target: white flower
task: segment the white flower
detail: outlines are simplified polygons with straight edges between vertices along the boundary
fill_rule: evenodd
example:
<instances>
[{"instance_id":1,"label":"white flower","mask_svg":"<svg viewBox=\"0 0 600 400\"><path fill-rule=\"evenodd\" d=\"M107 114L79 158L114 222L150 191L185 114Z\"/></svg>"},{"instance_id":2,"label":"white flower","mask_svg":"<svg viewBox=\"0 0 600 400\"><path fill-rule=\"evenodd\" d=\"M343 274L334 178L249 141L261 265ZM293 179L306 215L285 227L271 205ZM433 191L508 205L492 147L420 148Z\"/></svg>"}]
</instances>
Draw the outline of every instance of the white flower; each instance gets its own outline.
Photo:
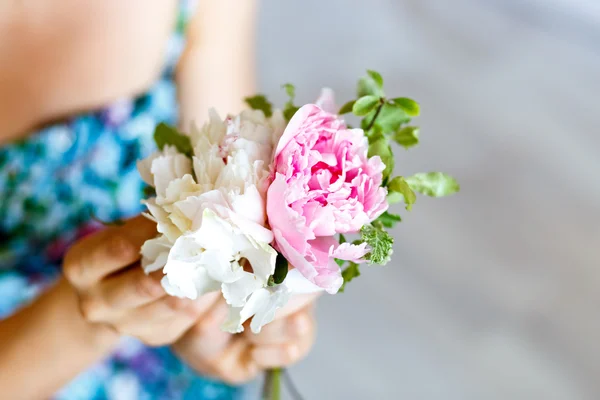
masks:
<instances>
[{"instance_id":1,"label":"white flower","mask_svg":"<svg viewBox=\"0 0 600 400\"><path fill-rule=\"evenodd\" d=\"M163 268L167 261L170 249L171 249L172 245L168 238L164 235L161 235L153 239L147 240L143 245L141 249L142 258L141 265L144 270L147 274Z\"/></svg>"},{"instance_id":2,"label":"white flower","mask_svg":"<svg viewBox=\"0 0 600 400\"><path fill-rule=\"evenodd\" d=\"M253 333L259 333L262 327L270 322L274 319L276 310L286 305L289 299L292 294L300 294L315 293L323 291L323 289L315 285L300 274L298 270L294 269L289 271L283 283L273 287L260 288L254 291L243 306L237 306L233 303L229 311L229 316L222 326L222 329L231 333L238 333L244 331L243 324L246 320L252 317L252 321L250 326Z\"/></svg>"},{"instance_id":3,"label":"white flower","mask_svg":"<svg viewBox=\"0 0 600 400\"><path fill-rule=\"evenodd\" d=\"M252 332L259 333L263 326L273 321L276 310L284 306L288 301L291 293L288 287L284 285L280 285L273 287L261 288L253 292L243 307L232 307L229 311L229 317L222 326L222 329L231 333L238 333L243 331L244 329L242 324L247 320L252 317L252 321L250 325Z\"/></svg>"},{"instance_id":4,"label":"white flower","mask_svg":"<svg viewBox=\"0 0 600 400\"><path fill-rule=\"evenodd\" d=\"M169 288L174 294L194 299L204 294L222 288L226 300L230 299L230 304L243 304L249 294L256 289L266 285L269 276L274 272L275 260L277 254L274 249L267 244L257 242L236 228L229 222L219 216L213 211L206 208L203 213L201 225L196 231L192 231L183 235L178 238L171 249L163 270ZM252 265L253 273L245 271L240 263L241 259L246 259Z\"/></svg>"},{"instance_id":5,"label":"white flower","mask_svg":"<svg viewBox=\"0 0 600 400\"><path fill-rule=\"evenodd\" d=\"M189 136L194 151L191 159L169 145L137 164L143 180L156 188L156 197L145 201L151 218L157 222L159 236L146 242L142 248L142 265L147 273L161 269L165 275L162 281L163 286L169 294L194 299L208 292L221 290L226 301L231 307L231 315L226 325L228 331L239 332L243 322L252 317L252 330L257 331L274 318L275 310L286 303L292 290L287 286L268 287L267 283L275 268L276 251L269 245L273 240L273 234L266 226L265 199L274 147L287 124L279 111L267 120L261 111L244 111L239 115L222 119L211 109L209 122L200 129L194 128ZM249 263L251 270L243 269Z\"/></svg>"}]
</instances>

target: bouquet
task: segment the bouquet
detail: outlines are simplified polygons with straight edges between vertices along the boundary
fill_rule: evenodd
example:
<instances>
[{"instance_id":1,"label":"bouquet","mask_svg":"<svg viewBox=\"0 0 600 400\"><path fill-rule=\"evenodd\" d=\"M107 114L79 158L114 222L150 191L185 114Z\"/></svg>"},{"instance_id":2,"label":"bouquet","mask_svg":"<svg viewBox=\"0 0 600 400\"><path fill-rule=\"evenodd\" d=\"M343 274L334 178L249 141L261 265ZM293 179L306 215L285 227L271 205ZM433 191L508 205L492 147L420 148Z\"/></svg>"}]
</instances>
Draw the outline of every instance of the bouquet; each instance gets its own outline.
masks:
<instances>
[{"instance_id":1,"label":"bouquet","mask_svg":"<svg viewBox=\"0 0 600 400\"><path fill-rule=\"evenodd\" d=\"M221 328L234 334L243 331L246 321L255 334L274 319L276 310L284 306L292 294L322 291L333 294L343 291L348 283L359 276L362 266L385 265L392 256L393 239L386 230L402 220L400 216L389 211L390 204L403 203L408 211L416 201L415 191L435 198L459 191L458 183L450 176L437 172L421 173L410 176L393 175L394 161L392 141L407 149L419 144L419 129L408 124L419 114L419 104L408 98L387 98L383 90L383 80L379 72L369 71L358 83L358 98L336 108L332 90L324 89L315 103L297 107L294 103L294 87L290 84L283 85L290 98L281 110L275 109L262 94L245 99L251 109L223 118L211 110L208 124L185 133L164 124L157 125L154 136L159 151L138 162L139 173L154 193L144 201L149 212L147 216L157 223L158 236L146 242L141 249L142 265L146 272L163 271L162 285L168 294L194 299L209 292L220 291L229 306L229 315ZM265 395L279 398L279 371L271 371ZM342 116L349 113L361 118L360 128L352 128Z\"/></svg>"}]
</instances>

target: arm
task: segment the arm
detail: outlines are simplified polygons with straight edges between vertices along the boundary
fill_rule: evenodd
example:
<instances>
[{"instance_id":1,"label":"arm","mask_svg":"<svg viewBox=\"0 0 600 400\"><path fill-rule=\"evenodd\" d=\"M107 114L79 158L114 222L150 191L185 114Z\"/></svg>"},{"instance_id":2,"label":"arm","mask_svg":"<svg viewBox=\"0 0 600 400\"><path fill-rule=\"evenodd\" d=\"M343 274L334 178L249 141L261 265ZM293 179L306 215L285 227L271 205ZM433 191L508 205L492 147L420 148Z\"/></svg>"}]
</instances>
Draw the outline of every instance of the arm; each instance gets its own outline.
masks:
<instances>
[{"instance_id":1,"label":"arm","mask_svg":"<svg viewBox=\"0 0 600 400\"><path fill-rule=\"evenodd\" d=\"M206 120L209 108L214 107L221 115L240 112L244 107L243 98L255 93L255 34L256 0L200 1L197 11L189 26L187 46L178 66L177 79L181 108L180 125L185 131L193 120L200 125Z\"/></svg>"},{"instance_id":2,"label":"arm","mask_svg":"<svg viewBox=\"0 0 600 400\"><path fill-rule=\"evenodd\" d=\"M47 398L89 366L109 354L122 335L134 336L148 345L159 346L172 343L187 331L215 299L207 297L195 301L167 296L159 283L163 273L145 275L138 263L140 248L144 241L156 235L156 225L144 217L130 219L124 226L107 228L78 242L67 252L63 264L64 278L31 305L0 323L0 378L1 398L14 399L36 399Z\"/></svg>"},{"instance_id":3,"label":"arm","mask_svg":"<svg viewBox=\"0 0 600 400\"><path fill-rule=\"evenodd\" d=\"M116 341L115 335L93 326L83 319L79 311L76 293L65 280L61 279L57 284L28 307L0 323L0 387L5 398L18 399L32 399L47 398L89 365L101 358L112 348Z\"/></svg>"}]
</instances>

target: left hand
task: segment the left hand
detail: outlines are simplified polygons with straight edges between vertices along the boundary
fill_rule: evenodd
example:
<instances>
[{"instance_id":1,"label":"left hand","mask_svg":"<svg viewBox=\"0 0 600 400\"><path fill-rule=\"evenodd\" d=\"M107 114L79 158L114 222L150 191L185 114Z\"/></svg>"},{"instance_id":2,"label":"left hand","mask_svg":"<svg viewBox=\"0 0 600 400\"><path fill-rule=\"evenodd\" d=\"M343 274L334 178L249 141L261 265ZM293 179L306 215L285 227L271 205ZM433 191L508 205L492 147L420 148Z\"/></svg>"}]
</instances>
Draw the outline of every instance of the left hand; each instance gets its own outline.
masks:
<instances>
[{"instance_id":1,"label":"left hand","mask_svg":"<svg viewBox=\"0 0 600 400\"><path fill-rule=\"evenodd\" d=\"M313 314L313 308L316 295L302 295L292 298L286 307L278 311L274 321L264 326L259 334L252 333L246 323L244 333L234 335L222 331L220 327L228 312L228 307L222 298L215 296L215 302L211 309L202 315L197 323L172 346L176 354L191 367L201 374L215 378L230 384L241 384L252 380L260 373L269 368L286 367L305 357L314 343L316 327Z\"/></svg>"}]
</instances>

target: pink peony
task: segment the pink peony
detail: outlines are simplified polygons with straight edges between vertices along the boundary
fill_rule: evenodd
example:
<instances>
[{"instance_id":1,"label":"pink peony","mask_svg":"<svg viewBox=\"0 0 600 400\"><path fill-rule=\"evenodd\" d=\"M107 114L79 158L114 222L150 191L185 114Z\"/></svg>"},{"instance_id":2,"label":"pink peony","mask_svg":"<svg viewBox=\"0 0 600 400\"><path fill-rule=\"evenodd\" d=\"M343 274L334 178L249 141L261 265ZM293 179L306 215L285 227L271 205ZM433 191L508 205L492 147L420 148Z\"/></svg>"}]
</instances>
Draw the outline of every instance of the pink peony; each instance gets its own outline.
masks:
<instances>
[{"instance_id":1,"label":"pink peony","mask_svg":"<svg viewBox=\"0 0 600 400\"><path fill-rule=\"evenodd\" d=\"M333 235L337 233L356 233L363 226L376 218L387 209L386 189L381 187L384 165L379 157L367 158L368 141L361 129L348 129L343 121L333 114L312 103L300 108L288 124L276 148L274 166L274 178L267 195L267 216L279 250L308 280L332 293L336 293L343 282L340 269L334 259L338 258L357 262L370 250L364 245L339 244ZM333 104L328 91L323 93L328 97L317 102L324 107L331 109Z\"/></svg>"}]
</instances>

